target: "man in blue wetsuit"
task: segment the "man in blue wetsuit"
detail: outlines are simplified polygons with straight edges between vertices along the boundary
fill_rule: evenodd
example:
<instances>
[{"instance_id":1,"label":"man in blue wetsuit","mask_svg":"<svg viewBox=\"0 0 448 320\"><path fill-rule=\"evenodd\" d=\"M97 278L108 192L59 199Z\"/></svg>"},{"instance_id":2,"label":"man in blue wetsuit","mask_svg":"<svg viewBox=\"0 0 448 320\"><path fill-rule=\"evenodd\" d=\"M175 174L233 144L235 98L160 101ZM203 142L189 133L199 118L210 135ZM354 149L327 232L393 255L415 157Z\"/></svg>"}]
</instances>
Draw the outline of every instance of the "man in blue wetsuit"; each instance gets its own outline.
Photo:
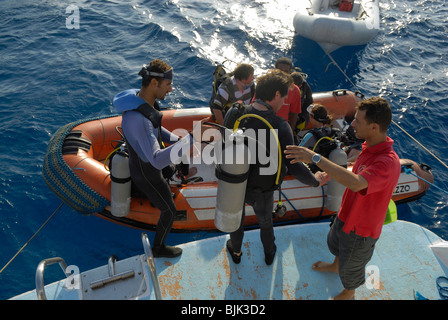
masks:
<instances>
[{"instance_id":1,"label":"man in blue wetsuit","mask_svg":"<svg viewBox=\"0 0 448 320\"><path fill-rule=\"evenodd\" d=\"M118 110L123 111L122 127L129 152L129 163L132 180L138 188L150 200L152 204L160 210L160 216L157 226L153 246L153 252L155 257L177 257L183 252L180 248L166 245L165 240L171 229L176 210L169 185L164 177L172 164L181 158L183 151L189 150L193 142L193 135L187 135L181 139L161 126L162 114L156 99L164 100L167 93L172 91L173 68L160 59L155 59L148 65L144 65L139 74L142 78L141 90L133 89L122 92L115 97L113 103ZM170 147L164 148L162 141L171 143ZM179 148L179 144L187 144L186 148Z\"/></svg>"}]
</instances>

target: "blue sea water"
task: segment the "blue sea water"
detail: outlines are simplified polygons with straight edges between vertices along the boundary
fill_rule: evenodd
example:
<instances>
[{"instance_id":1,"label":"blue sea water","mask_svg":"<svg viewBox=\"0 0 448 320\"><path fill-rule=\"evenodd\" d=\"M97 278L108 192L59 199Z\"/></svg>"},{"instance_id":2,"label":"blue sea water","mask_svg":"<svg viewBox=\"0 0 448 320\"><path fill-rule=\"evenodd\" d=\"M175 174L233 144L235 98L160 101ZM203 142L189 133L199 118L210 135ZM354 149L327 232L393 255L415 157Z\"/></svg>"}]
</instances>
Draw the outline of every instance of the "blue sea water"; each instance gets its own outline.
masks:
<instances>
[{"instance_id":1,"label":"blue sea water","mask_svg":"<svg viewBox=\"0 0 448 320\"><path fill-rule=\"evenodd\" d=\"M57 1L1 0L0 5L0 236L0 269L4 266L32 236L61 203L46 186L41 174L43 161L49 139L59 127L75 120L114 113L111 102L114 95L123 90L139 86L138 72L142 64L159 57L173 65L175 70L174 89L161 106L188 108L207 106L210 95L212 74L216 61L252 62L258 76L270 68L279 56L288 56L309 75L309 81L314 92L343 88L356 90L318 46L310 41L294 36L292 20L295 12L295 0L243 0L236 2L213 0L122 1L118 0L102 1L87 0ZM395 141L395 148L400 157L427 163L435 171L435 184L444 191L432 187L421 200L399 206L399 218L417 223L433 231L444 239L448 239L448 170L446 166L448 133L445 128L448 118L448 6L445 0L388 0L381 3L381 32L366 46L341 49L331 54L351 80L367 97L379 95L389 100L393 108L393 119L421 144L417 143L393 124L388 133ZM34 288L34 275L37 264L44 258L62 256L69 265L77 265L81 271L103 265L111 254L123 258L143 252L140 240L141 231L113 224L92 216L82 216L63 205L50 221L0 275L0 300ZM168 239L172 245L211 235L205 233L171 234ZM48 284L63 276L58 266L49 267L45 279ZM440 161L423 149L422 145L432 152Z\"/></svg>"}]
</instances>

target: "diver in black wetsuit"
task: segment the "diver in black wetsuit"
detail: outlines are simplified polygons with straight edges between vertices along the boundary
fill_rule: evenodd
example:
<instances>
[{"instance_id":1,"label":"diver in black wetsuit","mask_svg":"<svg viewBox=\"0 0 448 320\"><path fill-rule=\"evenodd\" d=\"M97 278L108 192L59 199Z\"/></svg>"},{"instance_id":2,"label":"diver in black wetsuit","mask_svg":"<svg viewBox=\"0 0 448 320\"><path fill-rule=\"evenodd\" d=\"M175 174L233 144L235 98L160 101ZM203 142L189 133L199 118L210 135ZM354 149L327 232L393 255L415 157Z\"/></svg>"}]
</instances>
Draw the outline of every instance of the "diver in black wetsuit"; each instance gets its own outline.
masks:
<instances>
[{"instance_id":1,"label":"diver in black wetsuit","mask_svg":"<svg viewBox=\"0 0 448 320\"><path fill-rule=\"evenodd\" d=\"M271 164L262 165L258 159L255 164L251 164L247 184L245 202L253 207L260 227L260 235L265 254L265 261L267 265L272 264L276 251L274 232L272 220L272 211L274 204L274 190L277 189L286 172L305 184L316 187L326 182L322 173L313 174L306 166L301 163L292 164L284 158L283 152L288 144L293 144L293 135L290 125L282 118L275 114L281 107L293 82L292 76L276 68L258 79L255 94L256 100L247 109L247 113L257 115L266 120L273 128L278 130L278 137L282 152L281 166L282 174L280 181L276 181L277 173L270 175L261 174L261 168L270 166ZM230 238L227 242L227 248L234 262L239 264L242 254L241 249L244 232L244 224L245 212L243 208L241 224L237 231L230 233ZM253 129L257 134L257 141L270 141L269 137L260 140L260 134L271 134L269 129L261 120L249 116L243 126L247 129ZM271 153L278 150L270 150L270 146L266 145L265 148Z\"/></svg>"}]
</instances>

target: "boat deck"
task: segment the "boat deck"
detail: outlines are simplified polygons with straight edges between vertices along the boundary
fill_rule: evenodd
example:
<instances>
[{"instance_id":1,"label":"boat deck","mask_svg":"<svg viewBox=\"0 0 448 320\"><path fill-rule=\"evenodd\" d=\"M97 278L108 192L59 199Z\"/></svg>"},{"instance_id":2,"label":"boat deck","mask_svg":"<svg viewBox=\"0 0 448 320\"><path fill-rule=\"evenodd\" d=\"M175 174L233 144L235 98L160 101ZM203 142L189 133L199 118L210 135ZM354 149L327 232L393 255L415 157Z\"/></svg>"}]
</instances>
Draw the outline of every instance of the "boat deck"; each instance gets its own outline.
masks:
<instances>
[{"instance_id":1,"label":"boat deck","mask_svg":"<svg viewBox=\"0 0 448 320\"><path fill-rule=\"evenodd\" d=\"M237 265L232 262L225 247L227 237L219 237L209 240L198 241L193 245L186 245L184 255L177 259L157 259L157 267L163 299L285 299L314 300L331 299L343 289L337 274L323 273L312 270L311 265L319 260L332 262L334 257L327 250L326 239L329 228L327 222L297 226L290 226L279 228L276 233L277 254L272 265L268 267L264 261L264 254L257 230L246 233L241 263ZM437 277L447 275L447 267L440 263L429 247L430 243L437 242L439 238L427 230L410 223L399 221L385 226L383 234L377 244L374 255L366 270L367 278L371 273L370 284L359 287L354 298L358 300L371 299L414 299L414 290L429 299L439 299L436 283Z\"/></svg>"},{"instance_id":2,"label":"boat deck","mask_svg":"<svg viewBox=\"0 0 448 320\"><path fill-rule=\"evenodd\" d=\"M273 264L268 267L264 261L264 254L259 237L259 230L246 231L243 246L243 257L239 265L233 263L226 249L227 235L197 241L181 245L184 250L182 256L174 259L156 258L155 263L161 290L161 299L176 300L208 300L212 299L255 300L294 300L324 300L331 299L343 289L337 274L323 273L312 270L311 265L318 260L332 261L333 257L327 249L326 238L329 228L328 222L280 227L275 228L277 251ZM412 223L397 221L385 226L372 258L366 269L367 283L356 290L355 300L413 300L416 292L428 299L440 299L435 280L440 276L448 276L448 244L430 231ZM79 290L67 290L64 286L65 280L46 286L47 299L155 299L156 295L152 286L144 254L115 262L116 273L128 273L130 269L136 273L134 277L106 284L101 287L92 289L92 284L108 277L108 265L81 273L82 286ZM12 299L37 299L34 290Z\"/></svg>"}]
</instances>

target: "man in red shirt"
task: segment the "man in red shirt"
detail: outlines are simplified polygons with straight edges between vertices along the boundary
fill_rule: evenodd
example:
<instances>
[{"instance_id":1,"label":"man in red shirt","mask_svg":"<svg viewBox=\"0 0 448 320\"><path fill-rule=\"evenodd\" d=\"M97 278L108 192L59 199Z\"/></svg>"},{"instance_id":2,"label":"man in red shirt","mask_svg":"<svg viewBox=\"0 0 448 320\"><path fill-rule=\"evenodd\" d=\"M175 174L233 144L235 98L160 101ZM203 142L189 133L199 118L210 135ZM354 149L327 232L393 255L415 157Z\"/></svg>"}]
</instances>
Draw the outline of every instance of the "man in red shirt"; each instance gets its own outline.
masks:
<instances>
[{"instance_id":1,"label":"man in red shirt","mask_svg":"<svg viewBox=\"0 0 448 320\"><path fill-rule=\"evenodd\" d=\"M301 112L301 96L299 87L294 84L293 83L284 102L284 103L277 113L276 115L281 117L285 119L290 125L293 132L295 128L298 116ZM292 73L294 66L292 62L288 57L282 57L276 60L275 67L276 69L280 69L288 74Z\"/></svg>"},{"instance_id":2,"label":"man in red shirt","mask_svg":"<svg viewBox=\"0 0 448 320\"><path fill-rule=\"evenodd\" d=\"M335 257L333 263L318 261L312 266L315 271L328 271L338 273L345 289L334 299L350 299L354 297L356 288L365 283L365 267L372 257L375 244L380 235L390 199L398 181L401 169L399 158L393 149L393 140L387 136L387 131L392 119L392 112L389 104L385 99L374 97L359 103L352 125L357 137L365 140L362 147L362 151L355 163L352 172L336 164L308 149L296 146L287 146L286 158L292 159L291 163L300 162L315 163L332 178L347 187L344 193L340 210L332 225L327 238L327 243L330 251Z\"/></svg>"}]
</instances>

